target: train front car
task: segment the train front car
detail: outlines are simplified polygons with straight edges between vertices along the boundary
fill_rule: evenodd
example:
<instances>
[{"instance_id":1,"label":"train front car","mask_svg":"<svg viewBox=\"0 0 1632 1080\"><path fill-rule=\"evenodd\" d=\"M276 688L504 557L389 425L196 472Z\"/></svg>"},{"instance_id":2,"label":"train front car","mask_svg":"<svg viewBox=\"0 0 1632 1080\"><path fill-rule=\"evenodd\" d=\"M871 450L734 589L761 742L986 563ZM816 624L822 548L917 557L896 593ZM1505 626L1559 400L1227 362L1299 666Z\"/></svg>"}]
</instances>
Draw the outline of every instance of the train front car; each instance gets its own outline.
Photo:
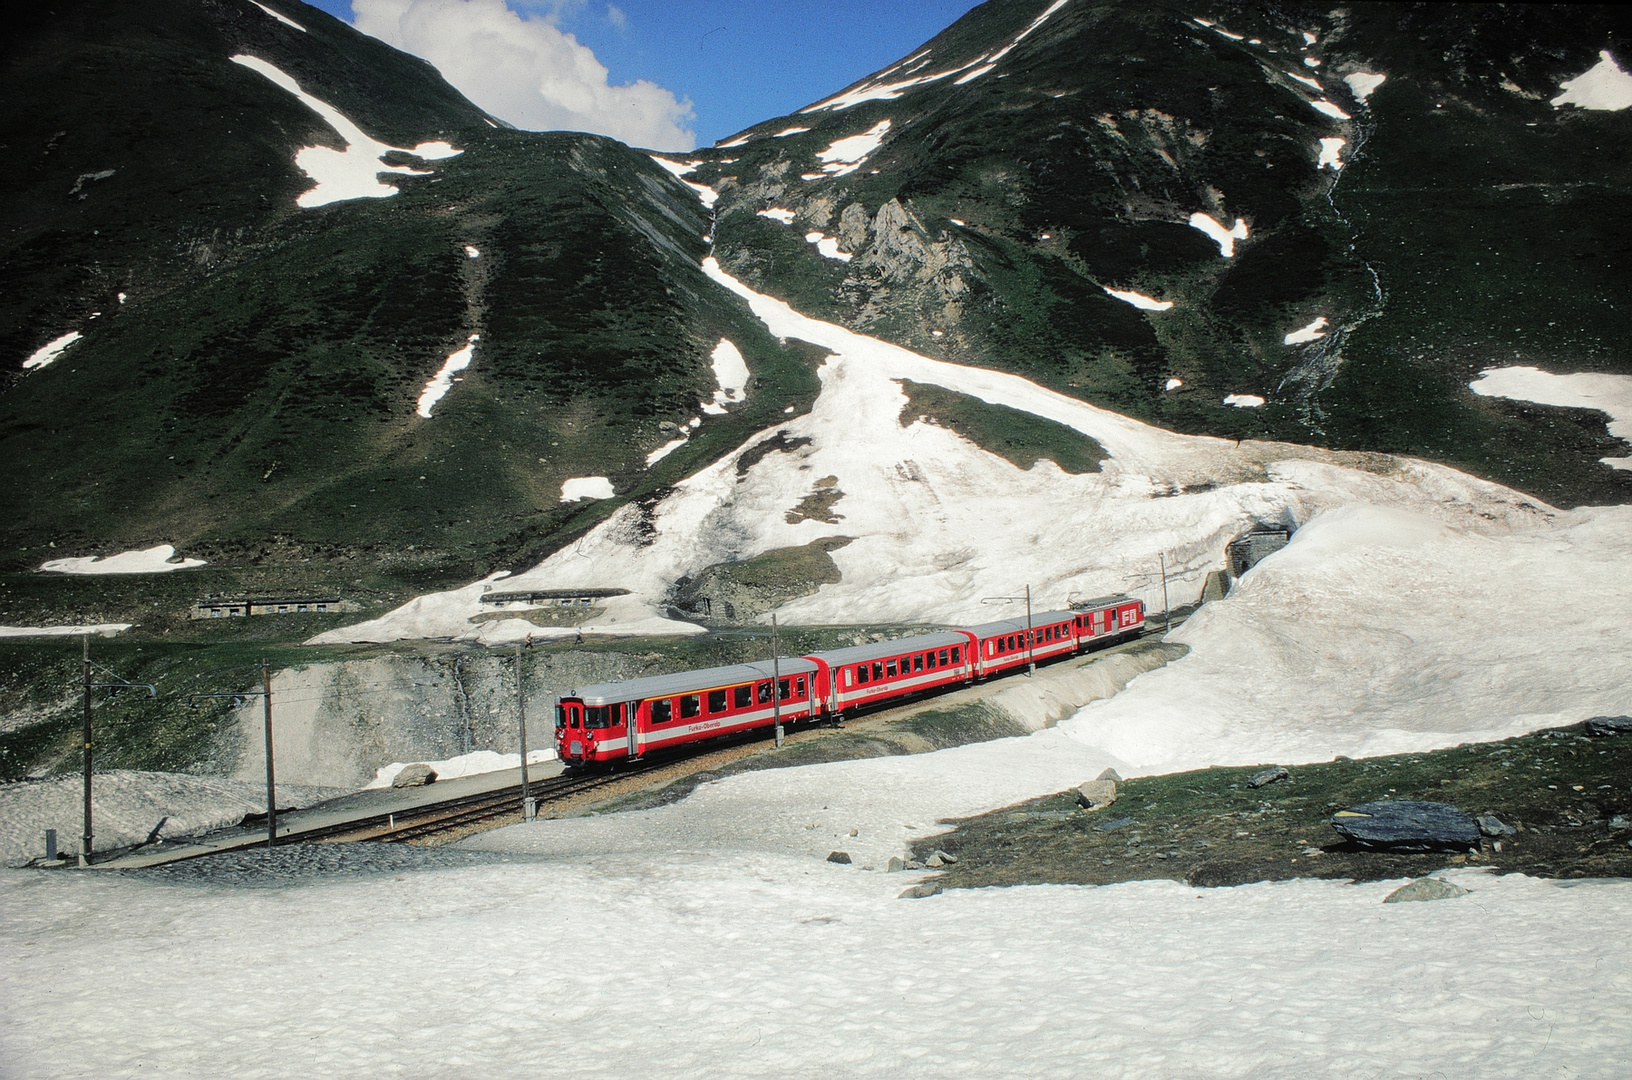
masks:
<instances>
[{"instance_id":1,"label":"train front car","mask_svg":"<svg viewBox=\"0 0 1632 1080\"><path fill-rule=\"evenodd\" d=\"M989 677L1016 669L1031 663L1039 663L1072 653L1077 649L1074 620L1079 613L1075 611L1052 611L1033 615L1030 621L1030 640L1026 618L999 621L966 628L976 643L976 660L978 673L983 677Z\"/></svg>"},{"instance_id":2,"label":"train front car","mask_svg":"<svg viewBox=\"0 0 1632 1080\"><path fill-rule=\"evenodd\" d=\"M810 654L809 658L822 666L826 705L832 713L840 714L972 681L971 657L972 639L960 630L923 635Z\"/></svg>"},{"instance_id":3,"label":"train front car","mask_svg":"<svg viewBox=\"0 0 1632 1080\"><path fill-rule=\"evenodd\" d=\"M779 713L784 724L809 719L818 705L817 664L803 658L786 658L776 664L766 661L597 684L576 689L557 698L555 718L557 754L567 767L608 764L720 736L771 726ZM773 694L772 681L780 682L780 692Z\"/></svg>"},{"instance_id":4,"label":"train front car","mask_svg":"<svg viewBox=\"0 0 1632 1080\"><path fill-rule=\"evenodd\" d=\"M1143 602L1125 595L1114 595L1095 599L1073 605L1073 628L1080 646L1084 646L1136 633L1145 626L1145 608Z\"/></svg>"}]
</instances>

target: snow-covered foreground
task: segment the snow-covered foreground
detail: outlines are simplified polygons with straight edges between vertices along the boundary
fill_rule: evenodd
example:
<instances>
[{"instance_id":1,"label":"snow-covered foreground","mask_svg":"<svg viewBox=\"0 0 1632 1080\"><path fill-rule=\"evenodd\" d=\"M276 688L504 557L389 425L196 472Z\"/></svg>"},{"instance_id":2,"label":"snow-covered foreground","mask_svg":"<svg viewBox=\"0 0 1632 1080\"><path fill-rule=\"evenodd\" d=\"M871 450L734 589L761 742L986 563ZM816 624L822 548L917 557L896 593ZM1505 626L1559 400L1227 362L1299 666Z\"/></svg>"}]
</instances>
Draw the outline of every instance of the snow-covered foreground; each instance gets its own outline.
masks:
<instances>
[{"instance_id":1,"label":"snow-covered foreground","mask_svg":"<svg viewBox=\"0 0 1632 1080\"><path fill-rule=\"evenodd\" d=\"M1632 1065L1632 947L1622 930L1632 911L1632 884L1557 884L1459 871L1451 876L1472 895L1437 903L1381 904L1396 882L1355 885L1306 881L1201 891L1163 880L1098 888L1052 886L954 892L919 901L894 898L912 878L786 858L679 851L656 858L471 866L251 889L69 872L0 874L0 1048L8 1075L214 1077L497 1076L718 1077L1448 1077L1622 1077Z\"/></svg>"},{"instance_id":2,"label":"snow-covered foreground","mask_svg":"<svg viewBox=\"0 0 1632 1080\"><path fill-rule=\"evenodd\" d=\"M506 770L520 769L520 753L502 754L487 750L480 750L443 760L427 760L416 762L394 762L378 769L373 780L364 785L364 789L378 789L391 787L398 774L411 764L426 764L436 773L439 781ZM555 760L556 755L553 749L529 750L528 764L540 764Z\"/></svg>"}]
</instances>

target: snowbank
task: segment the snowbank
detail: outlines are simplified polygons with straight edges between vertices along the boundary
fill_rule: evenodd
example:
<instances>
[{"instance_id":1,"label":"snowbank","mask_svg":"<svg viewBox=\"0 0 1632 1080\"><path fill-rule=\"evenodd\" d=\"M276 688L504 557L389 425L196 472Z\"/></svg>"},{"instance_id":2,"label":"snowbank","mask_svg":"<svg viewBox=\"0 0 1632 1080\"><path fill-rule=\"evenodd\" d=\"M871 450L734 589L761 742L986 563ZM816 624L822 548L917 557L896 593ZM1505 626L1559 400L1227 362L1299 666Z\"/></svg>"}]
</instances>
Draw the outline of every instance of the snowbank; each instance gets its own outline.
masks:
<instances>
[{"instance_id":1,"label":"snowbank","mask_svg":"<svg viewBox=\"0 0 1632 1080\"><path fill-rule=\"evenodd\" d=\"M480 335L471 334L465 346L450 354L436 374L425 384L417 401L416 414L423 418L431 418L434 407L451 388L457 372L467 369L473 360L474 346Z\"/></svg>"},{"instance_id":2,"label":"snowbank","mask_svg":"<svg viewBox=\"0 0 1632 1080\"><path fill-rule=\"evenodd\" d=\"M94 634L106 637L111 637L134 624L120 623L116 624L73 625L56 625L40 627L8 626L0 626L0 637L75 636Z\"/></svg>"},{"instance_id":3,"label":"snowbank","mask_svg":"<svg viewBox=\"0 0 1632 1080\"><path fill-rule=\"evenodd\" d=\"M175 548L167 543L147 549L128 551L105 557L77 557L51 560L39 565L42 571L70 574L137 574L169 572L207 565L205 560L189 558L175 560Z\"/></svg>"},{"instance_id":4,"label":"snowbank","mask_svg":"<svg viewBox=\"0 0 1632 1080\"><path fill-rule=\"evenodd\" d=\"M1609 52L1600 50L1600 62L1579 77L1561 82L1560 89L1564 92L1550 101L1555 108L1568 104L1591 110L1618 111L1632 106L1632 76L1621 69Z\"/></svg>"},{"instance_id":5,"label":"snowbank","mask_svg":"<svg viewBox=\"0 0 1632 1080\"><path fill-rule=\"evenodd\" d=\"M562 482L560 502L568 502L612 498L615 492L609 478L602 476L570 478Z\"/></svg>"},{"instance_id":6,"label":"snowbank","mask_svg":"<svg viewBox=\"0 0 1632 1080\"><path fill-rule=\"evenodd\" d=\"M136 844L152 838L176 838L233 825L250 813L266 813L264 782L166 773L119 770L93 774L93 823L96 851ZM0 784L0 866L19 866L44 855L44 831L57 829L59 851L78 852L83 825L83 780L77 775ZM343 793L343 789L278 785L279 809L311 804Z\"/></svg>"},{"instance_id":7,"label":"snowbank","mask_svg":"<svg viewBox=\"0 0 1632 1080\"><path fill-rule=\"evenodd\" d=\"M71 331L54 339L38 349L21 363L24 370L36 370L50 364L71 345L83 337L79 331Z\"/></svg>"},{"instance_id":8,"label":"snowbank","mask_svg":"<svg viewBox=\"0 0 1632 1080\"><path fill-rule=\"evenodd\" d=\"M1221 257L1233 257L1235 240L1248 238L1249 233L1248 226L1243 219L1237 218L1232 226L1228 229L1211 216L1200 212L1192 213L1187 223L1202 232L1219 245Z\"/></svg>"}]
</instances>

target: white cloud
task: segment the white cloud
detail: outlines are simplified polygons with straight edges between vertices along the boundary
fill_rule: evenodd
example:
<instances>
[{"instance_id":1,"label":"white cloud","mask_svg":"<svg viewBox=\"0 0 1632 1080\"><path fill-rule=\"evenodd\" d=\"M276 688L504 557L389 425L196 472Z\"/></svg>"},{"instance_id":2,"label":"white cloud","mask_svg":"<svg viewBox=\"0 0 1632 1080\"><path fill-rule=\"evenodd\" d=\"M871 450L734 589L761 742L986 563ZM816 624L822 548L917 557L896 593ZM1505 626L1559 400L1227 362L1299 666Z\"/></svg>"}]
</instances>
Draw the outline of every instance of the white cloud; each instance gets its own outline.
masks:
<instances>
[{"instance_id":1,"label":"white cloud","mask_svg":"<svg viewBox=\"0 0 1632 1080\"><path fill-rule=\"evenodd\" d=\"M692 106L656 84L643 79L622 87L609 84L607 70L589 49L545 18L522 18L501 0L351 0L356 28L433 63L448 81L483 109L521 128L537 130L582 130L608 135L635 146L661 150L690 150L695 144L694 132L684 125L693 117Z\"/></svg>"}]
</instances>

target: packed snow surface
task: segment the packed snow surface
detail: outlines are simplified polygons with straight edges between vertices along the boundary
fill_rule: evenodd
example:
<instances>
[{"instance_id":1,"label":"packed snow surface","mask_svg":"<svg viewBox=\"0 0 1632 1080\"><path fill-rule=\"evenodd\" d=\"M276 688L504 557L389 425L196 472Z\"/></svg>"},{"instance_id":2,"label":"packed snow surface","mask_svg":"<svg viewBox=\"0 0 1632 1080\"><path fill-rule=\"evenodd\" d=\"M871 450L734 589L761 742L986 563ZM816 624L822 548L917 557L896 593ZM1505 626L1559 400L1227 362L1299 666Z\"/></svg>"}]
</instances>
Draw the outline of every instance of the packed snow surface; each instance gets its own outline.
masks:
<instances>
[{"instance_id":1,"label":"packed snow surface","mask_svg":"<svg viewBox=\"0 0 1632 1080\"><path fill-rule=\"evenodd\" d=\"M1257 408L1265 405L1265 400L1262 396L1249 394L1230 394L1223 398L1223 404L1235 407L1248 408Z\"/></svg>"},{"instance_id":2,"label":"packed snow surface","mask_svg":"<svg viewBox=\"0 0 1632 1080\"><path fill-rule=\"evenodd\" d=\"M689 847L653 858L451 863L431 852L423 869L408 869L399 850L382 853L380 869L291 877L191 867L185 876L9 871L0 876L0 972L8 1024L0 1038L10 1072L38 1078L148 1074L164 1076L502 1076L544 1068L549 1075L667 1078L862 1077L908 1078L1442 1076L1450 1080L1556 1075L1604 1080L1625 1075L1631 884L1566 883L1454 870L1444 875L1471 894L1448 902L1382 905L1399 881L1358 884L1308 880L1208 890L1158 880L1098 888L1054 886L954 891L916 902L895 897L913 878L782 857L705 853ZM586 919L616 930L616 945L584 945ZM305 854L291 849L241 857L275 867ZM339 854L365 861L367 847ZM408 962L412 979L390 974Z\"/></svg>"},{"instance_id":3,"label":"packed snow surface","mask_svg":"<svg viewBox=\"0 0 1632 1080\"><path fill-rule=\"evenodd\" d=\"M1363 103L1388 77L1379 73L1356 72L1345 76L1345 81L1349 86L1355 98Z\"/></svg>"},{"instance_id":4,"label":"packed snow surface","mask_svg":"<svg viewBox=\"0 0 1632 1080\"><path fill-rule=\"evenodd\" d=\"M1107 294L1117 299L1143 310L1160 311L1171 309L1174 305L1172 301L1159 301L1132 290L1119 290L1108 287L1102 286Z\"/></svg>"},{"instance_id":5,"label":"packed snow surface","mask_svg":"<svg viewBox=\"0 0 1632 1080\"><path fill-rule=\"evenodd\" d=\"M882 142L891 126L891 121L885 118L864 132L836 140L826 148L816 153L816 157L822 164L822 172L832 176L843 176L855 171Z\"/></svg>"},{"instance_id":6,"label":"packed snow surface","mask_svg":"<svg viewBox=\"0 0 1632 1080\"><path fill-rule=\"evenodd\" d=\"M176 560L174 545L162 544L146 549L128 551L105 557L94 556L58 559L45 562L38 568L43 571L71 574L135 574L160 573L193 568L206 565L206 560L187 558Z\"/></svg>"},{"instance_id":7,"label":"packed snow surface","mask_svg":"<svg viewBox=\"0 0 1632 1080\"><path fill-rule=\"evenodd\" d=\"M92 774L94 851L123 847L154 839L175 839L237 824L246 814L266 812L265 782L167 773L118 770ZM83 825L83 781L80 774L0 784L0 866L17 866L44 855L44 830L57 829L60 850L79 852ZM280 785L278 789L279 809L309 804L342 793L337 789Z\"/></svg>"},{"instance_id":8,"label":"packed snow surface","mask_svg":"<svg viewBox=\"0 0 1632 1080\"><path fill-rule=\"evenodd\" d=\"M395 762L379 768L374 779L364 786L364 790L389 788L400 772L412 764L426 764L435 772L439 781L506 770L520 770L520 753L501 754L493 751L481 750L438 761ZM554 749L529 750L528 757L529 766L555 760Z\"/></svg>"},{"instance_id":9,"label":"packed snow surface","mask_svg":"<svg viewBox=\"0 0 1632 1080\"><path fill-rule=\"evenodd\" d=\"M394 196L398 189L377 179L380 173L424 174L428 171L384 164L380 159L385 155L395 152L412 154L426 160L448 158L462 152L441 141L425 143L406 150L389 146L371 138L334 107L302 91L294 79L265 60L241 54L232 57L232 61L256 72L294 96L330 125L346 145L341 151L325 146L304 147L296 152L295 163L317 184L297 197L297 205L308 208L356 198Z\"/></svg>"},{"instance_id":10,"label":"packed snow surface","mask_svg":"<svg viewBox=\"0 0 1632 1080\"><path fill-rule=\"evenodd\" d=\"M827 258L847 263L853 259L853 253L844 252L839 249L837 239L830 237L819 231L810 231L805 236L805 240L816 246L819 253Z\"/></svg>"},{"instance_id":11,"label":"packed snow surface","mask_svg":"<svg viewBox=\"0 0 1632 1080\"><path fill-rule=\"evenodd\" d=\"M0 637L79 636L94 634L106 637L110 637L132 626L126 622L113 624L55 625L39 627L13 626L0 626Z\"/></svg>"},{"instance_id":12,"label":"packed snow surface","mask_svg":"<svg viewBox=\"0 0 1632 1080\"><path fill-rule=\"evenodd\" d=\"M684 437L679 437L668 442L648 453L645 459L645 465L648 469L690 440Z\"/></svg>"},{"instance_id":13,"label":"packed snow surface","mask_svg":"<svg viewBox=\"0 0 1632 1080\"><path fill-rule=\"evenodd\" d=\"M54 339L38 349L22 362L22 367L26 370L34 370L50 364L71 345L83 336L77 331L71 331Z\"/></svg>"},{"instance_id":14,"label":"packed snow surface","mask_svg":"<svg viewBox=\"0 0 1632 1080\"><path fill-rule=\"evenodd\" d=\"M418 399L415 413L424 418L430 418L434 407L451 388L457 372L467 369L473 360L474 346L480 335L471 334L465 346L451 354L437 372L425 385Z\"/></svg>"},{"instance_id":15,"label":"packed snow surface","mask_svg":"<svg viewBox=\"0 0 1632 1080\"><path fill-rule=\"evenodd\" d=\"M1317 91L1323 91L1321 84L1315 80L1306 77L1297 73L1288 71L1285 74L1289 77L1306 86Z\"/></svg>"},{"instance_id":16,"label":"packed snow surface","mask_svg":"<svg viewBox=\"0 0 1632 1080\"><path fill-rule=\"evenodd\" d=\"M1312 107L1323 114L1334 118L1344 120L1349 119L1350 115L1329 100L1321 99L1310 102Z\"/></svg>"},{"instance_id":17,"label":"packed snow surface","mask_svg":"<svg viewBox=\"0 0 1632 1080\"><path fill-rule=\"evenodd\" d=\"M1227 229L1213 217L1204 213L1196 212L1189 217L1188 224L1205 234L1219 245L1221 257L1233 257L1235 241L1248 238L1249 233L1248 226L1244 220L1238 217L1231 228Z\"/></svg>"},{"instance_id":18,"label":"packed snow surface","mask_svg":"<svg viewBox=\"0 0 1632 1080\"><path fill-rule=\"evenodd\" d=\"M1330 168L1335 171L1340 170L1343 164L1339 155L1347 140L1343 138L1321 138L1319 142L1320 147L1317 167Z\"/></svg>"},{"instance_id":19,"label":"packed snow surface","mask_svg":"<svg viewBox=\"0 0 1632 1080\"><path fill-rule=\"evenodd\" d=\"M1620 68L1608 50L1600 52L1600 62L1580 76L1560 83L1562 93L1550 101L1556 108L1570 103L1584 109L1611 111L1618 111L1632 106L1632 76Z\"/></svg>"},{"instance_id":20,"label":"packed snow surface","mask_svg":"<svg viewBox=\"0 0 1632 1080\"><path fill-rule=\"evenodd\" d=\"M591 477L571 478L562 483L560 502L567 502L612 498L615 494L613 486L608 478L603 476L589 476Z\"/></svg>"},{"instance_id":21,"label":"packed snow surface","mask_svg":"<svg viewBox=\"0 0 1632 1080\"><path fill-rule=\"evenodd\" d=\"M307 32L305 27L299 23L265 5L260 3L256 0L249 0L252 4L276 20L301 32Z\"/></svg>"},{"instance_id":22,"label":"packed snow surface","mask_svg":"<svg viewBox=\"0 0 1632 1080\"><path fill-rule=\"evenodd\" d=\"M1609 415L1608 433L1632 445L1632 376L1600 373L1553 374L1528 366L1485 369L1469 386L1477 394L1525 401L1554 406L1593 409ZM1632 457L1600 459L1616 469L1632 469Z\"/></svg>"},{"instance_id":23,"label":"packed snow surface","mask_svg":"<svg viewBox=\"0 0 1632 1080\"><path fill-rule=\"evenodd\" d=\"M757 211L758 216L765 217L786 224L791 224L794 219L794 212L785 208L772 207Z\"/></svg>"},{"instance_id":24,"label":"packed snow surface","mask_svg":"<svg viewBox=\"0 0 1632 1080\"><path fill-rule=\"evenodd\" d=\"M1289 345L1305 344L1327 336L1324 329L1329 325L1326 317L1322 316L1317 318L1303 327L1286 334L1283 339L1284 344Z\"/></svg>"}]
</instances>

